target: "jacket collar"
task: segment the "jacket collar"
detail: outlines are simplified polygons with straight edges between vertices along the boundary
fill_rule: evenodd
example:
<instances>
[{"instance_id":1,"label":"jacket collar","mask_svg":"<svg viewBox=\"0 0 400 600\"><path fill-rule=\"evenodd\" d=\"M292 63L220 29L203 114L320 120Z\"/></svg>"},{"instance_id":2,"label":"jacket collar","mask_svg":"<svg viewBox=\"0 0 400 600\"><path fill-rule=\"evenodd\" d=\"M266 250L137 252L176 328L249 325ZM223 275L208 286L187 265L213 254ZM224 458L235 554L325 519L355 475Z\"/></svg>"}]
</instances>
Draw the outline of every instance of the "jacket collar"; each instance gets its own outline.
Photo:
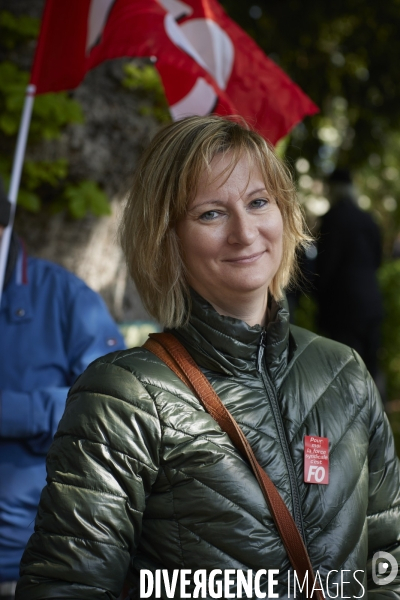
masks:
<instances>
[{"instance_id":1,"label":"jacket collar","mask_svg":"<svg viewBox=\"0 0 400 600\"><path fill-rule=\"evenodd\" d=\"M250 326L243 321L233 318L220 315L215 310L207 301L192 290L191 294L192 306L191 314L188 325L171 331L186 348L200 367L235 377L246 374L254 377L257 373L257 367L260 345L263 344L265 363L272 379L276 380L281 378L286 368L289 357L289 342L290 338L289 317L286 301L279 303L272 300L270 308L270 321L265 329L258 325Z\"/></svg>"}]
</instances>

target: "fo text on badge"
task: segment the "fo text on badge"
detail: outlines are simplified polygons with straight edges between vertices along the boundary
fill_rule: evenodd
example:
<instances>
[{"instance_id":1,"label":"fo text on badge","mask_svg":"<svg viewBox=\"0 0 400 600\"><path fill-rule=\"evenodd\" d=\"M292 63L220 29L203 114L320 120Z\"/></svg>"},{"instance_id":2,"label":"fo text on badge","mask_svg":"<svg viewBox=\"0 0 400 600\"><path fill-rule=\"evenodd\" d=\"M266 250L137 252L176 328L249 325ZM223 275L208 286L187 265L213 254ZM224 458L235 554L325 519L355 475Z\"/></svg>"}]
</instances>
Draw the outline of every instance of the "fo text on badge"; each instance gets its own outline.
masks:
<instances>
[{"instance_id":1,"label":"fo text on badge","mask_svg":"<svg viewBox=\"0 0 400 600\"><path fill-rule=\"evenodd\" d=\"M325 437L309 436L304 436L304 482L315 484L329 484L329 439Z\"/></svg>"}]
</instances>

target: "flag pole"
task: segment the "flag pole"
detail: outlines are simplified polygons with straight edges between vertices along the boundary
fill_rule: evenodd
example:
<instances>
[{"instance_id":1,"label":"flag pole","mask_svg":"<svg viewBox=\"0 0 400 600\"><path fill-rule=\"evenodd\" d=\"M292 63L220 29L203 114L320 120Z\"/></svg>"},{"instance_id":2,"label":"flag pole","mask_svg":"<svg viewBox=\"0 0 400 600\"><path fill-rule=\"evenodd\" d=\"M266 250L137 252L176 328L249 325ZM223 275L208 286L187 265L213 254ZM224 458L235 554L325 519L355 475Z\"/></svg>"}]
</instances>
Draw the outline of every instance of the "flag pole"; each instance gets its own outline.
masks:
<instances>
[{"instance_id":1,"label":"flag pole","mask_svg":"<svg viewBox=\"0 0 400 600\"><path fill-rule=\"evenodd\" d=\"M11 236L14 221L17 199L28 135L36 89L36 85L30 84L27 87L18 136L14 157L8 197L11 204L10 219L8 226L4 229L0 249L0 306L1 301Z\"/></svg>"}]
</instances>

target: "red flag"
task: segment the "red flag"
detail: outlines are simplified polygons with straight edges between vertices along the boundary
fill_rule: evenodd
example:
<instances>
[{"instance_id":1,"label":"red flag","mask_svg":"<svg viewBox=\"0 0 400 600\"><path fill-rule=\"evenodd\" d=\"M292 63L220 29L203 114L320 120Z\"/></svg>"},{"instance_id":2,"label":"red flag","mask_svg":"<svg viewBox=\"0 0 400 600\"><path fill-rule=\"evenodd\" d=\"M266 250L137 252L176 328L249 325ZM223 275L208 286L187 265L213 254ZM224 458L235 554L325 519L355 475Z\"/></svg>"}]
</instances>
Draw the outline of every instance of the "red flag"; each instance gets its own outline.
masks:
<instances>
[{"instance_id":1,"label":"red flag","mask_svg":"<svg viewBox=\"0 0 400 600\"><path fill-rule=\"evenodd\" d=\"M205 115L211 113L241 115L274 144L306 115L314 114L318 109L281 69L268 59L255 42L228 17L216 0L70 0L66 2L47 0L30 83L36 85L38 93L71 89L79 85L88 70L109 59L125 56L154 57L164 86L172 117L176 119L193 114Z\"/></svg>"}]
</instances>

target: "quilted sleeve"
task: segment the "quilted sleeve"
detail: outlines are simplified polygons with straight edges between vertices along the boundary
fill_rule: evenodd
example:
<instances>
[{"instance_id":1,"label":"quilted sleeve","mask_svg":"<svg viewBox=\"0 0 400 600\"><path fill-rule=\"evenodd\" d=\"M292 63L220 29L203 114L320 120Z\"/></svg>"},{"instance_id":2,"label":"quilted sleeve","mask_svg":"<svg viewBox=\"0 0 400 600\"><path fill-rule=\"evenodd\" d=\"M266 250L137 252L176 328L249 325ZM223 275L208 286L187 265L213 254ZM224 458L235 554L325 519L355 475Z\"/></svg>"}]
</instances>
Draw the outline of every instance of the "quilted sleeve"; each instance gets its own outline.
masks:
<instances>
[{"instance_id":1,"label":"quilted sleeve","mask_svg":"<svg viewBox=\"0 0 400 600\"><path fill-rule=\"evenodd\" d=\"M42 493L34 533L29 541L21 562L21 575L16 594L16 600L71 599L116 599L121 592L131 557L138 543L146 497L157 476L161 435L160 424L154 403L144 387L120 361L110 355L93 363L77 381L69 395L66 408L47 458L47 484Z\"/></svg>"},{"instance_id":2,"label":"quilted sleeve","mask_svg":"<svg viewBox=\"0 0 400 600\"><path fill-rule=\"evenodd\" d=\"M369 497L368 512L369 558L367 567L368 575L368 598L375 600L400 600L400 469L391 429L380 399L372 380L367 374L369 382L369 390L371 405L370 438L369 455ZM380 562L385 570L380 575L388 580L385 584L382 579L374 581L373 575L378 569ZM378 557L376 553L384 551L390 554L392 558L388 560L385 556ZM396 562L398 566L397 576L391 581L390 575L395 573ZM388 566L391 559L394 565Z\"/></svg>"}]
</instances>

